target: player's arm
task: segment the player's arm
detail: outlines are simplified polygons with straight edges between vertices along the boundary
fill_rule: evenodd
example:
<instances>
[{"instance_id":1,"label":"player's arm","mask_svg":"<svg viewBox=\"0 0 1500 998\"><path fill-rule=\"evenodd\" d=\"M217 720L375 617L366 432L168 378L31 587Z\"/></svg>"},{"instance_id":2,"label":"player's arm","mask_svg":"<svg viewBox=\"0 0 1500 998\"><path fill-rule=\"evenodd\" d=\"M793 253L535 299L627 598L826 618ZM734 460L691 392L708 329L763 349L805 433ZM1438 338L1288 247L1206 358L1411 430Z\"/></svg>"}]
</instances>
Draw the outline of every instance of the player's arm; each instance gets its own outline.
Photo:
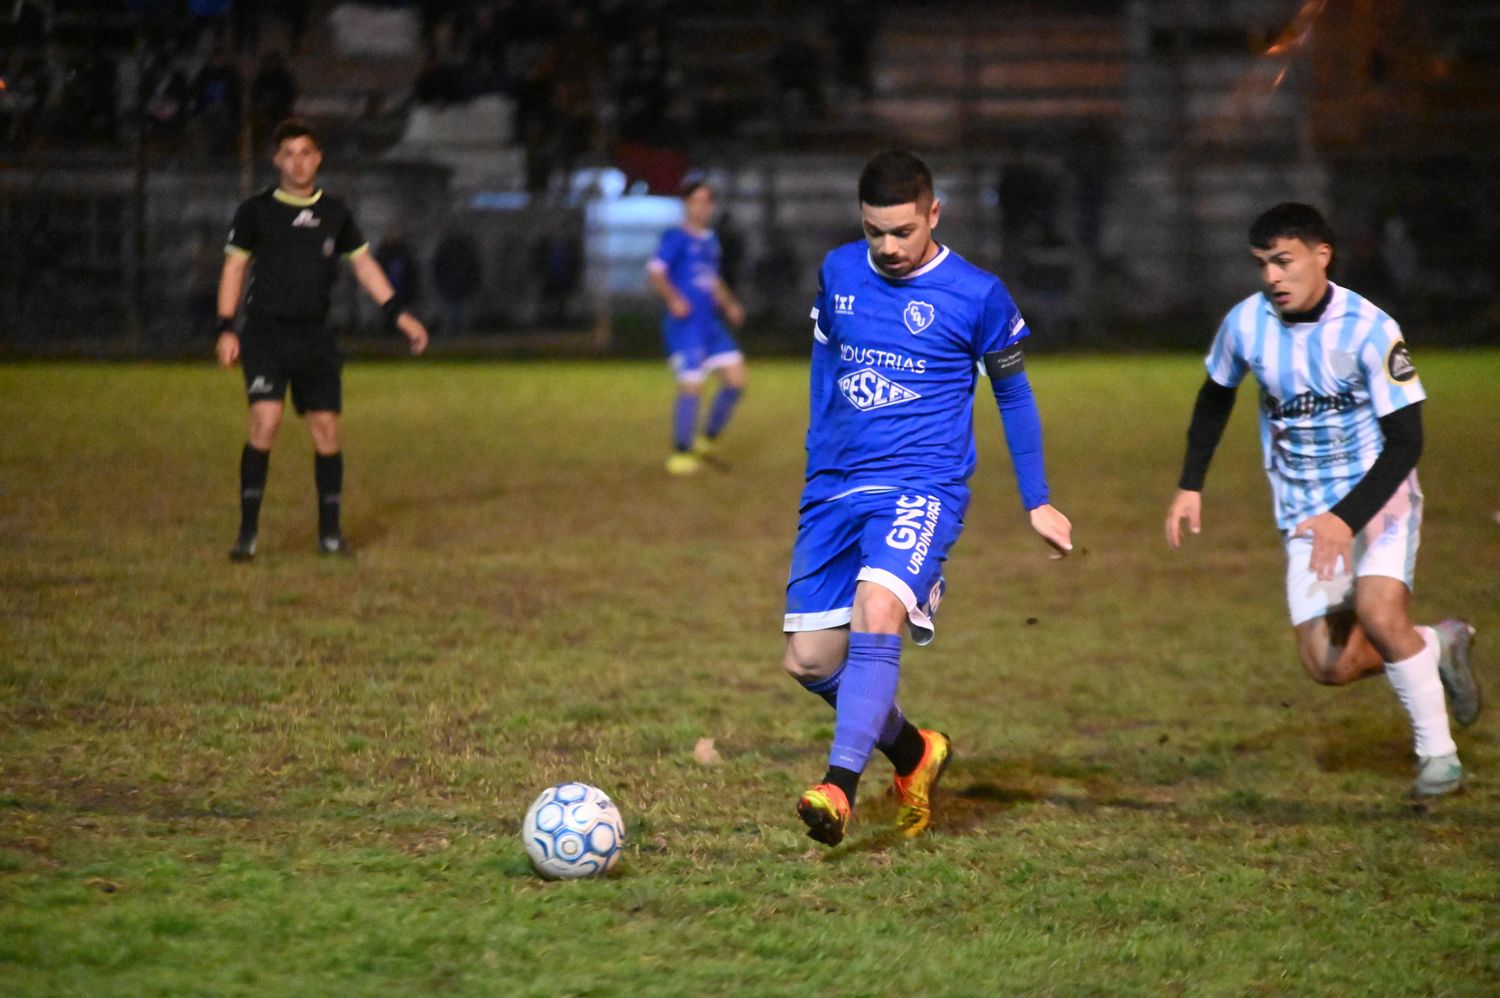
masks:
<instances>
[{"instance_id":1,"label":"player's arm","mask_svg":"<svg viewBox=\"0 0 1500 998\"><path fill-rule=\"evenodd\" d=\"M663 299L672 317L680 319L688 317L692 311L691 305L668 277L666 264L658 259L652 259L647 266L648 281L653 289Z\"/></svg>"},{"instance_id":2,"label":"player's arm","mask_svg":"<svg viewBox=\"0 0 1500 998\"><path fill-rule=\"evenodd\" d=\"M1044 462L1041 420L1032 390L1025 372L1022 349L1018 342L983 356L983 366L990 379L1023 505L1027 509L1032 528L1062 556L1072 550L1071 523L1065 515L1050 504Z\"/></svg>"},{"instance_id":3,"label":"player's arm","mask_svg":"<svg viewBox=\"0 0 1500 998\"><path fill-rule=\"evenodd\" d=\"M413 354L422 354L428 343L428 333L424 325L414 316L399 306L395 299L395 292L383 270L367 248L361 247L349 257L351 268L356 279L373 301L380 306L388 322L395 326L408 340Z\"/></svg>"},{"instance_id":4,"label":"player's arm","mask_svg":"<svg viewBox=\"0 0 1500 998\"><path fill-rule=\"evenodd\" d=\"M1237 393L1236 388L1224 386L1209 376L1205 380L1197 396L1187 434L1187 446L1177 491L1169 507L1165 524L1166 540L1173 549L1179 547L1182 540L1182 524L1185 519L1190 533L1197 534L1201 529L1202 491L1211 460L1231 416Z\"/></svg>"},{"instance_id":5,"label":"player's arm","mask_svg":"<svg viewBox=\"0 0 1500 998\"><path fill-rule=\"evenodd\" d=\"M737 329L742 325L744 318L744 310L741 302L721 277L716 277L713 295L717 306L731 327Z\"/></svg>"},{"instance_id":6,"label":"player's arm","mask_svg":"<svg viewBox=\"0 0 1500 998\"><path fill-rule=\"evenodd\" d=\"M238 360L240 352L239 340L234 327L234 319L244 287L245 277L251 258L249 253L232 245L226 253L221 273L217 299L218 335L215 347L215 353L219 363L225 367L231 366Z\"/></svg>"}]
</instances>

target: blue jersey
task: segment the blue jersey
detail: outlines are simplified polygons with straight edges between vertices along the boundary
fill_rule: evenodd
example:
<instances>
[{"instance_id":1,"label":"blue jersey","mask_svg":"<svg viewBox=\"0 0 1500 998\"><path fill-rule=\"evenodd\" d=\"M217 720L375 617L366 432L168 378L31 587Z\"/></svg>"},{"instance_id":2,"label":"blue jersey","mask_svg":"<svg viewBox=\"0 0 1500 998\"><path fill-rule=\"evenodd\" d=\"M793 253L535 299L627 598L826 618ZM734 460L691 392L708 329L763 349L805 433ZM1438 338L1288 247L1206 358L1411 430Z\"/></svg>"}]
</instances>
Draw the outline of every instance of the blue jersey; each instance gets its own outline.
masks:
<instances>
[{"instance_id":1,"label":"blue jersey","mask_svg":"<svg viewBox=\"0 0 1500 998\"><path fill-rule=\"evenodd\" d=\"M715 292L719 279L721 252L717 237L712 231L697 235L680 226L664 231L657 252L648 265L663 273L692 307L692 320L701 321L711 320L715 315Z\"/></svg>"},{"instance_id":2,"label":"blue jersey","mask_svg":"<svg viewBox=\"0 0 1500 998\"><path fill-rule=\"evenodd\" d=\"M834 249L823 261L816 305L807 454L807 481L802 497L803 506L856 492L894 489L941 492L961 512L969 501L967 484L977 461L973 427L973 394L984 355L1005 350L1030 332L1001 281L943 247L931 261L903 279L879 273L863 240Z\"/></svg>"},{"instance_id":3,"label":"blue jersey","mask_svg":"<svg viewBox=\"0 0 1500 998\"><path fill-rule=\"evenodd\" d=\"M1278 526L1284 531L1335 506L1372 467L1385 441L1378 419L1426 397L1396 321L1368 300L1335 284L1329 303L1316 322L1287 324L1263 294L1254 294L1229 310L1206 357L1207 374L1218 384L1233 388L1252 372L1260 385L1261 435L1265 467L1272 484Z\"/></svg>"}]
</instances>

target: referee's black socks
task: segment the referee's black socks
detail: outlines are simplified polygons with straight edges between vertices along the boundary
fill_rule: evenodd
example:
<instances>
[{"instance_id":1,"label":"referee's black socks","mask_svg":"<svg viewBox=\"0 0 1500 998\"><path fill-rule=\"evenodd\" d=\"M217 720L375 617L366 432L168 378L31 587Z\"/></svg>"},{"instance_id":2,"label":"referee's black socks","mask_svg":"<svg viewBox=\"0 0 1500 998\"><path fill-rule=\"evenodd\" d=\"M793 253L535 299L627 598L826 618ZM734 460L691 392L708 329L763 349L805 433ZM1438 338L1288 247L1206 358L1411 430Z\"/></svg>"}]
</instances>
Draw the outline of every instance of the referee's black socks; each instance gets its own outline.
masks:
<instances>
[{"instance_id":1,"label":"referee's black socks","mask_svg":"<svg viewBox=\"0 0 1500 998\"><path fill-rule=\"evenodd\" d=\"M240 465L240 490L241 520L239 532L241 538L254 537L258 532L258 519L268 474L270 452L255 449L247 442L243 447Z\"/></svg>"},{"instance_id":2,"label":"referee's black socks","mask_svg":"<svg viewBox=\"0 0 1500 998\"><path fill-rule=\"evenodd\" d=\"M343 460L341 452L331 455L315 454L315 480L318 497L319 538L340 537L340 512L343 475Z\"/></svg>"}]
</instances>

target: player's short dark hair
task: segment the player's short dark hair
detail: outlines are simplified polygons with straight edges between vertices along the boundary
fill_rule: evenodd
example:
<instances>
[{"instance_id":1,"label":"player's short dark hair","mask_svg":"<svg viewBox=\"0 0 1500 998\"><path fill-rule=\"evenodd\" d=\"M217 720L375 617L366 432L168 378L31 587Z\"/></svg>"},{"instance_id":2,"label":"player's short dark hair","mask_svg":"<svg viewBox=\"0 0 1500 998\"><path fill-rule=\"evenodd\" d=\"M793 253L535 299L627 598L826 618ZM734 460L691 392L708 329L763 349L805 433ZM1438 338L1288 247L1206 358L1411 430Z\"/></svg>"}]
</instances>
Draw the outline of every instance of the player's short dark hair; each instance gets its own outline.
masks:
<instances>
[{"instance_id":1,"label":"player's short dark hair","mask_svg":"<svg viewBox=\"0 0 1500 998\"><path fill-rule=\"evenodd\" d=\"M931 172L921 158L902 150L887 150L876 155L865 164L858 183L858 196L861 203L879 207L914 203L919 205L930 202L933 196L933 184Z\"/></svg>"},{"instance_id":2,"label":"player's short dark hair","mask_svg":"<svg viewBox=\"0 0 1500 998\"><path fill-rule=\"evenodd\" d=\"M707 176L703 171L693 170L685 174L678 185L677 192L678 196L685 199L689 197L699 189L709 186Z\"/></svg>"},{"instance_id":3,"label":"player's short dark hair","mask_svg":"<svg viewBox=\"0 0 1500 998\"><path fill-rule=\"evenodd\" d=\"M1321 244L1334 245L1335 236L1332 228L1320 212L1311 205L1297 202L1283 202L1266 211L1253 222L1249 230L1249 241L1251 246L1258 249L1269 249L1278 238L1297 239L1310 246Z\"/></svg>"},{"instance_id":4,"label":"player's short dark hair","mask_svg":"<svg viewBox=\"0 0 1500 998\"><path fill-rule=\"evenodd\" d=\"M309 125L299 119L289 118L278 124L272 134L272 149L279 149L282 143L294 139L304 137L310 138L315 146L321 147L318 137Z\"/></svg>"}]
</instances>

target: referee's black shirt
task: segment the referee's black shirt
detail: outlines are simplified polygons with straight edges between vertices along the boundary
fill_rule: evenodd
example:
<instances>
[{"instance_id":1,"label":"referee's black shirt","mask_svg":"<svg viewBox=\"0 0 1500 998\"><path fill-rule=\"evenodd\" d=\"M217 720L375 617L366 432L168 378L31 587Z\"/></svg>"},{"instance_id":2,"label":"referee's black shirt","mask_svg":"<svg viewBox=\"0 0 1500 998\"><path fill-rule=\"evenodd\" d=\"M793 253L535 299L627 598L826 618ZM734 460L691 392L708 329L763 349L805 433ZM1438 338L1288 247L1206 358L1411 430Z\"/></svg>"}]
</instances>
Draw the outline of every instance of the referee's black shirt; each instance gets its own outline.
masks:
<instances>
[{"instance_id":1,"label":"referee's black shirt","mask_svg":"<svg viewBox=\"0 0 1500 998\"><path fill-rule=\"evenodd\" d=\"M337 279L337 258L367 250L367 245L345 202L320 190L307 197L294 196L274 187L244 201L237 209L225 252L250 254L253 260L245 307L252 324L321 324L327 317L331 288Z\"/></svg>"}]
</instances>

